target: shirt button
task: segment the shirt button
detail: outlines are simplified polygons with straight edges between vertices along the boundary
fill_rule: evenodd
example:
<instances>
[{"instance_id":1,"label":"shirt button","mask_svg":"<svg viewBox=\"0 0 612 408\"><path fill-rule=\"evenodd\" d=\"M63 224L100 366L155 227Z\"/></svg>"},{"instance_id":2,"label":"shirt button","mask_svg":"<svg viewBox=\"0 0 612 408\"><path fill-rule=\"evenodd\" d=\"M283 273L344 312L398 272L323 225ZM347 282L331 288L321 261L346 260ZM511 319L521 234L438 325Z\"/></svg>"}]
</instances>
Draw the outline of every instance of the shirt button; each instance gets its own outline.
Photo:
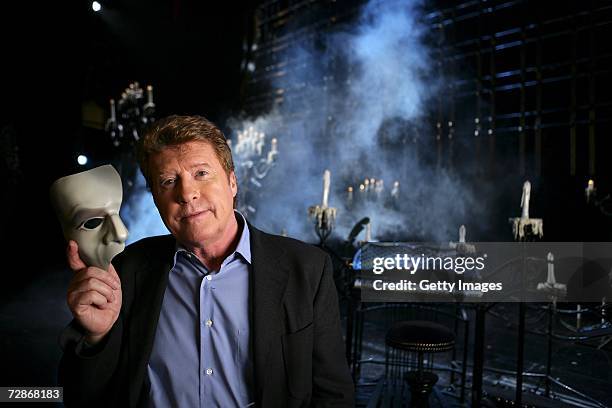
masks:
<instances>
[{"instance_id":1,"label":"shirt button","mask_svg":"<svg viewBox=\"0 0 612 408\"><path fill-rule=\"evenodd\" d=\"M207 376L208 374L209 376L213 374L213 370L210 368L209 368L205 371Z\"/></svg>"},{"instance_id":2,"label":"shirt button","mask_svg":"<svg viewBox=\"0 0 612 408\"><path fill-rule=\"evenodd\" d=\"M206 275L206 279L209 281L213 280L212 279L212 276L210 275Z\"/></svg>"},{"instance_id":3,"label":"shirt button","mask_svg":"<svg viewBox=\"0 0 612 408\"><path fill-rule=\"evenodd\" d=\"M211 320L207 320L205 324L207 325L205 326L211 327L213 325L213 321Z\"/></svg>"}]
</instances>

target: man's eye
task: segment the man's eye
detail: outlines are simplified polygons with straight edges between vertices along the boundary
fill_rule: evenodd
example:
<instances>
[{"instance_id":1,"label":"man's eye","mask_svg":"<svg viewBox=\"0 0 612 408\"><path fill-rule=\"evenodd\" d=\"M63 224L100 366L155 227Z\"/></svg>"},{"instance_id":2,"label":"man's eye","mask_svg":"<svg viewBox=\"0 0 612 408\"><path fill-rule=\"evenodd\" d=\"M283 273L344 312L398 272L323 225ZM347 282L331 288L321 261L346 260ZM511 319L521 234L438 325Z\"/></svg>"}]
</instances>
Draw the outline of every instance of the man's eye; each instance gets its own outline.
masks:
<instances>
[{"instance_id":1,"label":"man's eye","mask_svg":"<svg viewBox=\"0 0 612 408\"><path fill-rule=\"evenodd\" d=\"M81 226L81 228L89 230L95 229L96 228L102 224L104 219L99 217L97 218L92 218L84 222Z\"/></svg>"},{"instance_id":2,"label":"man's eye","mask_svg":"<svg viewBox=\"0 0 612 408\"><path fill-rule=\"evenodd\" d=\"M199 170L201 171L197 171L196 174L197 177L203 177L207 175L208 173L208 172L204 170Z\"/></svg>"},{"instance_id":3,"label":"man's eye","mask_svg":"<svg viewBox=\"0 0 612 408\"><path fill-rule=\"evenodd\" d=\"M162 187L163 186L168 186L174 183L175 180L173 179L166 179L161 182Z\"/></svg>"}]
</instances>

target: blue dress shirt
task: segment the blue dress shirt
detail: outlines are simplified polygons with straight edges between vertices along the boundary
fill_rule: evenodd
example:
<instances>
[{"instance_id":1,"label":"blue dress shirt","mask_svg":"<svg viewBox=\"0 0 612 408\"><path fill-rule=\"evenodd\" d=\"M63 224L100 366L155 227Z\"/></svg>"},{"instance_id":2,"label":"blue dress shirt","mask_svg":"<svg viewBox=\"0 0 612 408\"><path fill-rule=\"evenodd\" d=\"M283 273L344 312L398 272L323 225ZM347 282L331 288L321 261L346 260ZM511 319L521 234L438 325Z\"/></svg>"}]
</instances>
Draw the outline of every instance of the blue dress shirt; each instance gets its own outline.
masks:
<instances>
[{"instance_id":1,"label":"blue dress shirt","mask_svg":"<svg viewBox=\"0 0 612 408\"><path fill-rule=\"evenodd\" d=\"M236 211L236 216L243 229L236 250L225 259L217 273L209 271L194 254L179 246L174 257L174 265L169 274L168 285L165 292L151 355L147 368L150 387L148 403L149 407L245 407L253 402L252 353L250 349L249 330L249 278L251 259L249 230L244 217Z\"/></svg>"}]
</instances>

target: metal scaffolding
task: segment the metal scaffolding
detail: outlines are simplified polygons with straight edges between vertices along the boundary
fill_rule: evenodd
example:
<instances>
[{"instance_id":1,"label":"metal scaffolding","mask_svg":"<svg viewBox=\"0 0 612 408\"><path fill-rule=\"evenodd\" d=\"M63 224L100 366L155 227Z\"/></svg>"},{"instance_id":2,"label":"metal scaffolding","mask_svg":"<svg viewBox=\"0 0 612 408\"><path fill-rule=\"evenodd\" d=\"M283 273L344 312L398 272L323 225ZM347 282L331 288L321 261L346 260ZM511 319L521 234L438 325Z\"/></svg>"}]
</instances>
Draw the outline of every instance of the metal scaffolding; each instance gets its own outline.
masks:
<instances>
[{"instance_id":1,"label":"metal scaffolding","mask_svg":"<svg viewBox=\"0 0 612 408\"><path fill-rule=\"evenodd\" d=\"M445 78L445 85L429 117L438 166L452 168L454 159L469 145L471 158L479 163L483 174L494 176L500 154L514 157L520 174L538 176L545 172L575 176L592 176L603 172L602 154L611 144L604 135L609 131L612 114L612 97L602 89L612 71L612 48L606 38L612 37L612 4L601 0L575 1L561 4L523 0L503 1L472 0L463 2L437 1L425 3L423 22L430 29L428 37L438 73ZM306 69L308 61L284 58L285 50L314 43L326 33L342 28L358 16L363 1L343 0L266 1L257 8L254 60L255 67L247 83L246 111L255 114L264 112L292 97L298 97L312 86L331 82L350 76L350 66L344 73L332 64L325 76L277 88L270 87L270 79L284 77L288 72ZM308 107L304 107L297 115L308 115Z\"/></svg>"}]
</instances>

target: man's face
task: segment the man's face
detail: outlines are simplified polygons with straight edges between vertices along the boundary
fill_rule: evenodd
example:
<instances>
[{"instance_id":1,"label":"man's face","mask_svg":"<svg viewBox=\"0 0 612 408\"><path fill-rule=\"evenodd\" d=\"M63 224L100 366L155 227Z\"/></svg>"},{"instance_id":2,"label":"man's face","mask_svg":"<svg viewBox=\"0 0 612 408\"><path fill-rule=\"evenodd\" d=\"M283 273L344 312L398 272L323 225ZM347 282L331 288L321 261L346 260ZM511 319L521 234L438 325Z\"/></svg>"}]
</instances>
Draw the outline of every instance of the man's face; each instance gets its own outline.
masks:
<instances>
[{"instance_id":1,"label":"man's face","mask_svg":"<svg viewBox=\"0 0 612 408\"><path fill-rule=\"evenodd\" d=\"M151 188L155 203L166 226L179 242L185 246L198 247L212 244L225 237L233 219L233 199L238 191L234 171L227 175L211 145L204 141L192 141L176 146L168 147L158 153L152 155L149 162Z\"/></svg>"},{"instance_id":2,"label":"man's face","mask_svg":"<svg viewBox=\"0 0 612 408\"><path fill-rule=\"evenodd\" d=\"M58 179L51 187L51 196L67 240L75 240L79 248L79 254L84 263L89 266L94 266L107 270L113 257L123 251L128 232L119 215L122 198L122 186L120 176L111 165L106 165Z\"/></svg>"}]
</instances>

